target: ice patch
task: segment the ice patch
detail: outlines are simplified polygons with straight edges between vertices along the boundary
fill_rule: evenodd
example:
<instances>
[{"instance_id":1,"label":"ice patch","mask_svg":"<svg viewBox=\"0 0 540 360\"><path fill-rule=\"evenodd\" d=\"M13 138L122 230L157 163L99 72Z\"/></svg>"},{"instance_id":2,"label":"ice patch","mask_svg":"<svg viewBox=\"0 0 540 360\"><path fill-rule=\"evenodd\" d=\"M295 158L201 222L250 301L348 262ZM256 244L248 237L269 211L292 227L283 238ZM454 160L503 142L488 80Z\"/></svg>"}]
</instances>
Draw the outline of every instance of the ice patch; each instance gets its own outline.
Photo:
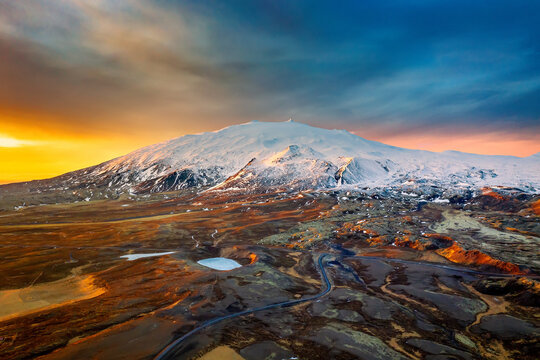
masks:
<instances>
[{"instance_id":1,"label":"ice patch","mask_svg":"<svg viewBox=\"0 0 540 360\"><path fill-rule=\"evenodd\" d=\"M145 253L131 254L119 256L122 258L126 258L128 261L132 261L140 258L153 257L167 255L175 253L176 252L163 252L159 253Z\"/></svg>"},{"instance_id":2,"label":"ice patch","mask_svg":"<svg viewBox=\"0 0 540 360\"><path fill-rule=\"evenodd\" d=\"M200 260L197 263L206 267L212 268L212 269L224 271L229 270L231 270L243 266L234 260L226 258L220 257L216 257L218 258L211 258Z\"/></svg>"},{"instance_id":3,"label":"ice patch","mask_svg":"<svg viewBox=\"0 0 540 360\"><path fill-rule=\"evenodd\" d=\"M450 202L449 199L445 199L437 198L431 201L434 203L448 203Z\"/></svg>"}]
</instances>

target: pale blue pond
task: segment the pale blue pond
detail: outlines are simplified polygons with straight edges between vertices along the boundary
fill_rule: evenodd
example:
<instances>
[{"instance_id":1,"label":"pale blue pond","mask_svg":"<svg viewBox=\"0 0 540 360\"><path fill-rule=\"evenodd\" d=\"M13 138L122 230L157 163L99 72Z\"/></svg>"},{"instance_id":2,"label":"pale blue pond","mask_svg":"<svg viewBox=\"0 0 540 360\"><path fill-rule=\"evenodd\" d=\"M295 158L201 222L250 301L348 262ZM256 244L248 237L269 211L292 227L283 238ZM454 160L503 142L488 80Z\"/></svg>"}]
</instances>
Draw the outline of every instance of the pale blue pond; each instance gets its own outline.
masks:
<instances>
[{"instance_id":1,"label":"pale blue pond","mask_svg":"<svg viewBox=\"0 0 540 360\"><path fill-rule=\"evenodd\" d=\"M212 268L212 269L225 271L226 270L231 270L243 266L234 260L226 258L221 257L217 257L215 258L211 258L200 260L197 263L206 267Z\"/></svg>"}]
</instances>

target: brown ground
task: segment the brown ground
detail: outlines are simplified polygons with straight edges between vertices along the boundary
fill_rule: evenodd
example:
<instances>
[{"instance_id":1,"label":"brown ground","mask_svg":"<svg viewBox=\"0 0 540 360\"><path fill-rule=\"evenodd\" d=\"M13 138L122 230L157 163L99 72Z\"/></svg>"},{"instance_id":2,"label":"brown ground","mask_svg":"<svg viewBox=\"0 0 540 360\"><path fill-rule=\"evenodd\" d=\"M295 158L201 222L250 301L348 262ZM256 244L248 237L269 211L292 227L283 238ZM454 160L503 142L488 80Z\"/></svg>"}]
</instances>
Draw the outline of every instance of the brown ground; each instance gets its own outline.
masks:
<instances>
[{"instance_id":1,"label":"brown ground","mask_svg":"<svg viewBox=\"0 0 540 360\"><path fill-rule=\"evenodd\" d=\"M178 359L252 359L254 353L313 359L397 358L424 358L435 350L459 358L499 359L498 353L514 359L534 359L538 348L538 322L535 256L529 249L538 241L536 225L530 221L531 209L539 200L523 201L485 194L485 203L468 203L467 218L460 218L464 209L450 205L430 204L419 210L414 202L349 196L349 201L338 201L333 194L267 194L260 196L198 196L189 193L152 195L148 198L31 207L0 213L0 359L69 359L78 358L114 359L119 358L150 359L177 337L206 320L266 304L311 296L321 291L320 273L314 263L321 252L330 253L328 273L335 287L331 293L316 302L258 313L250 316L220 323L195 335L178 349ZM475 274L425 265L430 262L447 266L466 265L473 270L506 273L516 269L530 277L505 286L503 293L497 295L480 292L498 291L496 287L477 287L478 281L499 280L496 275ZM483 320L499 313L513 316L524 335L519 339L501 339L480 326ZM197 265L199 259L219 256L233 258L243 267L224 273ZM174 254L129 261L119 257L128 253L170 252ZM473 258L446 257L456 243L467 253L484 254ZM474 260L483 256L515 267L509 268ZM377 259L344 257L343 250ZM430 340L429 346L410 339ZM454 212L461 221L453 221ZM391 262L402 258L406 263ZM509 238L515 247L508 248Z\"/></svg>"}]
</instances>

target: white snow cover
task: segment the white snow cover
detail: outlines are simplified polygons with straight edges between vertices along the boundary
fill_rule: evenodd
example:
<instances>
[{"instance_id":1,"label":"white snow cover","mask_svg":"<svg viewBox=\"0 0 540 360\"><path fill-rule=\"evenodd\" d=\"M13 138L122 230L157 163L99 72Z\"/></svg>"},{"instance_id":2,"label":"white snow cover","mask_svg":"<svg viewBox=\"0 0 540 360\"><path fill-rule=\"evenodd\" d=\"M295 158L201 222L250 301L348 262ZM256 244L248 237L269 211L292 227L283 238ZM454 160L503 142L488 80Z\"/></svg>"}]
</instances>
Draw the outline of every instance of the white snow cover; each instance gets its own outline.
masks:
<instances>
[{"instance_id":1,"label":"white snow cover","mask_svg":"<svg viewBox=\"0 0 540 360\"><path fill-rule=\"evenodd\" d=\"M120 256L120 258L125 258L129 261L133 261L142 258L153 257L157 257L172 254L176 252L161 252L159 253L139 253L124 255Z\"/></svg>"},{"instance_id":2,"label":"white snow cover","mask_svg":"<svg viewBox=\"0 0 540 360\"><path fill-rule=\"evenodd\" d=\"M290 185L304 187L381 187L419 182L449 187L469 187L500 186L519 187L526 191L537 192L540 187L540 154L526 157L479 155L453 151L433 152L400 148L365 139L344 130L327 130L296 122L253 122L231 126L218 131L183 136L166 142L149 146L97 166L85 175L91 177L115 175L114 184L130 188L142 182L165 176L177 171L188 170L192 172L200 185L213 185L216 190L253 185ZM180 175L176 174L171 181L176 182Z\"/></svg>"}]
</instances>

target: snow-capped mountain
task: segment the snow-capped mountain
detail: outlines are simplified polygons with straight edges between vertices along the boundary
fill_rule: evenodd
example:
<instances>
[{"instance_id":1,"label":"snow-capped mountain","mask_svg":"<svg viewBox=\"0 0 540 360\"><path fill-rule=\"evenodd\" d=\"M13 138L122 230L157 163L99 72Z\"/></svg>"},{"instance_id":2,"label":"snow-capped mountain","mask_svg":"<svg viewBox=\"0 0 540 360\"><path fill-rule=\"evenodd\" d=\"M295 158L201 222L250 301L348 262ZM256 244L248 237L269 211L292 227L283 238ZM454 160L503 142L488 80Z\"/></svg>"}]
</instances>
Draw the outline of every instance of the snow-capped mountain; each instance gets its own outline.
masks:
<instances>
[{"instance_id":1,"label":"snow-capped mountain","mask_svg":"<svg viewBox=\"0 0 540 360\"><path fill-rule=\"evenodd\" d=\"M284 122L253 122L231 126L218 131L184 136L158 144L145 147L126 155L95 166L70 173L42 182L50 189L73 189L104 188L113 189L118 192L158 192L193 187L209 187L211 191L236 190L258 190L262 188L305 189L362 187L379 188L417 184L447 188L479 188L487 186L518 187L525 191L536 192L540 189L540 159L537 154L526 158L479 155L450 151L440 153L400 148L365 139L344 130L328 130L290 121Z\"/></svg>"}]
</instances>

